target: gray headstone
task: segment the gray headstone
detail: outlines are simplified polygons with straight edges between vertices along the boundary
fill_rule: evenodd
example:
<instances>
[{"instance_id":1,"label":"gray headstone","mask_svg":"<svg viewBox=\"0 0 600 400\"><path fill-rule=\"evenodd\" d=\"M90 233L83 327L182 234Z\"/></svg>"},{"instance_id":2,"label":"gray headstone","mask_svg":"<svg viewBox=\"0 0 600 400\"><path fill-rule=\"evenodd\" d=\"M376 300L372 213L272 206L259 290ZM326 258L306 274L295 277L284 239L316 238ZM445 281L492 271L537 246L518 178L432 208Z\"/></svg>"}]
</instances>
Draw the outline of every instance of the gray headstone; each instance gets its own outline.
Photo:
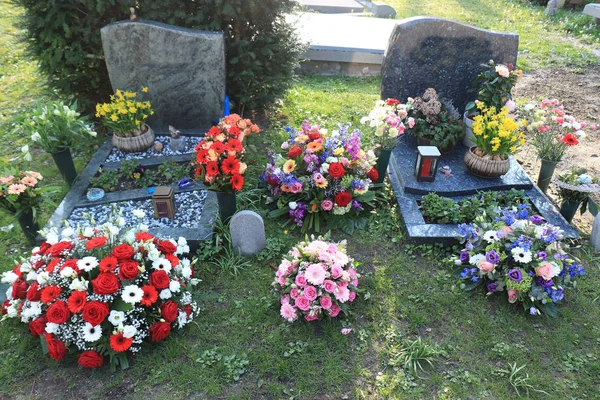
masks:
<instances>
[{"instance_id":1,"label":"gray headstone","mask_svg":"<svg viewBox=\"0 0 600 400\"><path fill-rule=\"evenodd\" d=\"M395 18L396 16L396 11L394 8L387 4L380 2L374 2L373 1L371 10L374 15L379 18Z\"/></svg>"},{"instance_id":2,"label":"gray headstone","mask_svg":"<svg viewBox=\"0 0 600 400\"><path fill-rule=\"evenodd\" d=\"M141 87L148 86L149 92L143 96L151 101L155 113L147 123L155 129L166 129L170 124L182 129L193 129L210 127L213 120L219 119L222 115L224 101L226 72L224 38L222 32L213 32L182 28L150 21L122 21L105 26L101 30L103 48L112 88L139 92Z\"/></svg>"},{"instance_id":3,"label":"gray headstone","mask_svg":"<svg viewBox=\"0 0 600 400\"><path fill-rule=\"evenodd\" d=\"M516 65L518 48L518 35L488 31L445 19L424 17L416 17L399 21L391 35L382 66L382 82L381 91L383 99L392 97L404 101L409 97L421 96L427 88L434 88L440 96L452 100L455 107L461 112L467 103L475 99L476 93L468 92L474 80L479 73L487 68L487 63L492 59L497 63Z\"/></svg>"},{"instance_id":4,"label":"gray headstone","mask_svg":"<svg viewBox=\"0 0 600 400\"><path fill-rule=\"evenodd\" d=\"M264 223L262 217L254 211L245 210L235 214L232 218L230 224L230 231L234 250L237 254L248 255L256 254L264 249L266 242Z\"/></svg>"},{"instance_id":5,"label":"gray headstone","mask_svg":"<svg viewBox=\"0 0 600 400\"><path fill-rule=\"evenodd\" d=\"M7 298L6 293L7 291L10 287L11 286L5 283L0 283L0 304L4 302Z\"/></svg>"},{"instance_id":6,"label":"gray headstone","mask_svg":"<svg viewBox=\"0 0 600 400\"><path fill-rule=\"evenodd\" d=\"M595 251L600 252L600 211L595 217L593 224L592 234L590 239L594 247Z\"/></svg>"}]
</instances>

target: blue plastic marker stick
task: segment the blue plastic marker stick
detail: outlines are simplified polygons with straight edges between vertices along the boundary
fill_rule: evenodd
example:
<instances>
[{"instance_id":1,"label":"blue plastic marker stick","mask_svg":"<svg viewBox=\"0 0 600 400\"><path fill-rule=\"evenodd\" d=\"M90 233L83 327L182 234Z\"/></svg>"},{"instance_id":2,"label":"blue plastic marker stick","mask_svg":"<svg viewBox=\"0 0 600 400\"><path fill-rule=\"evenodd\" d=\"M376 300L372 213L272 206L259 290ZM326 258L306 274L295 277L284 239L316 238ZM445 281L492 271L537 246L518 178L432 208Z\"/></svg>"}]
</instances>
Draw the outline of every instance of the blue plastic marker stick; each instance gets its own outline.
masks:
<instances>
[{"instance_id":1,"label":"blue plastic marker stick","mask_svg":"<svg viewBox=\"0 0 600 400\"><path fill-rule=\"evenodd\" d=\"M226 95L224 101L224 106L223 117L231 115L230 114L230 102L229 97L230 96Z\"/></svg>"},{"instance_id":2,"label":"blue plastic marker stick","mask_svg":"<svg viewBox=\"0 0 600 400\"><path fill-rule=\"evenodd\" d=\"M151 187L147 189L148 194L153 194L156 188L157 187Z\"/></svg>"}]
</instances>

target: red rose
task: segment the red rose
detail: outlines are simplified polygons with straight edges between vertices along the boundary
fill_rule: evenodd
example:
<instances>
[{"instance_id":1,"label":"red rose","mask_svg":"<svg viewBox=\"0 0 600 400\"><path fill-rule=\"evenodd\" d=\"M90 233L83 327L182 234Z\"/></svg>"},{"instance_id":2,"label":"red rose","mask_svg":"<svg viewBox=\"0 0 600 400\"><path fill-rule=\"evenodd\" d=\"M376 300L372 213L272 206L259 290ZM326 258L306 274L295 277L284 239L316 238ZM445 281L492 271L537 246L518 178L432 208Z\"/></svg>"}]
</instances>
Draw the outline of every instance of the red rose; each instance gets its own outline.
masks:
<instances>
[{"instance_id":1,"label":"red rose","mask_svg":"<svg viewBox=\"0 0 600 400\"><path fill-rule=\"evenodd\" d=\"M153 241L155 238L154 236L146 232L138 232L135 237L136 241L143 242L149 241Z\"/></svg>"},{"instance_id":2,"label":"red rose","mask_svg":"<svg viewBox=\"0 0 600 400\"><path fill-rule=\"evenodd\" d=\"M99 268L101 272L111 272L115 270L117 266L118 261L116 257L110 256L103 258L99 263Z\"/></svg>"},{"instance_id":3,"label":"red rose","mask_svg":"<svg viewBox=\"0 0 600 400\"><path fill-rule=\"evenodd\" d=\"M165 257L171 264L172 268L173 267L179 266L180 262L177 256L170 254L166 254Z\"/></svg>"},{"instance_id":4,"label":"red rose","mask_svg":"<svg viewBox=\"0 0 600 400\"><path fill-rule=\"evenodd\" d=\"M81 353L78 358L78 364L84 368L98 368L103 365L104 357L99 353L93 350L86 350Z\"/></svg>"},{"instance_id":5,"label":"red rose","mask_svg":"<svg viewBox=\"0 0 600 400\"><path fill-rule=\"evenodd\" d=\"M68 299L67 302L69 310L73 313L78 313L82 311L87 301L87 291L74 291Z\"/></svg>"},{"instance_id":6,"label":"red rose","mask_svg":"<svg viewBox=\"0 0 600 400\"><path fill-rule=\"evenodd\" d=\"M46 312L46 315L48 322L59 324L61 324L67 321L71 314L65 302L61 300L58 300L49 306Z\"/></svg>"},{"instance_id":7,"label":"red rose","mask_svg":"<svg viewBox=\"0 0 600 400\"><path fill-rule=\"evenodd\" d=\"M302 148L296 145L294 145L288 152L288 157L291 158L295 158L301 155L302 153Z\"/></svg>"},{"instance_id":8,"label":"red rose","mask_svg":"<svg viewBox=\"0 0 600 400\"><path fill-rule=\"evenodd\" d=\"M7 298L2 304L1 309L1 314L3 315L7 314L7 308L10 304L10 302Z\"/></svg>"},{"instance_id":9,"label":"red rose","mask_svg":"<svg viewBox=\"0 0 600 400\"><path fill-rule=\"evenodd\" d=\"M340 207L345 207L352 201L352 197L351 194L346 191L342 191L344 192L341 192L336 195L334 200L336 204Z\"/></svg>"},{"instance_id":10,"label":"red rose","mask_svg":"<svg viewBox=\"0 0 600 400\"><path fill-rule=\"evenodd\" d=\"M54 360L58 361L62 361L66 356L67 350L64 343L60 340L56 339L52 334L46 333L44 335L46 341L49 354Z\"/></svg>"},{"instance_id":11,"label":"red rose","mask_svg":"<svg viewBox=\"0 0 600 400\"><path fill-rule=\"evenodd\" d=\"M12 271L14 273L18 276L18 279L22 279L23 278L23 274L20 269L21 265L20 263L19 265L15 266Z\"/></svg>"},{"instance_id":12,"label":"red rose","mask_svg":"<svg viewBox=\"0 0 600 400\"><path fill-rule=\"evenodd\" d=\"M165 339L170 334L171 328L170 323L166 322L156 322L149 329L152 342L158 342Z\"/></svg>"},{"instance_id":13,"label":"red rose","mask_svg":"<svg viewBox=\"0 0 600 400\"><path fill-rule=\"evenodd\" d=\"M46 250L45 254L48 255L53 258L59 256L64 253L71 251L73 247L73 244L69 241L62 241L53 245L47 250Z\"/></svg>"},{"instance_id":14,"label":"red rose","mask_svg":"<svg viewBox=\"0 0 600 400\"><path fill-rule=\"evenodd\" d=\"M77 265L78 259L69 259L65 261L61 267L60 270L61 271L65 268L69 267L73 269L78 275L79 273L80 275L81 271Z\"/></svg>"},{"instance_id":15,"label":"red rose","mask_svg":"<svg viewBox=\"0 0 600 400\"><path fill-rule=\"evenodd\" d=\"M169 322L173 322L177 319L178 311L178 304L173 301L169 300L164 303L160 305L161 315L165 320Z\"/></svg>"},{"instance_id":16,"label":"red rose","mask_svg":"<svg viewBox=\"0 0 600 400\"><path fill-rule=\"evenodd\" d=\"M166 241L159 241L157 245L157 248L164 254L172 254L176 252L177 251L177 247L172 242L168 241L164 240Z\"/></svg>"},{"instance_id":17,"label":"red rose","mask_svg":"<svg viewBox=\"0 0 600 400\"><path fill-rule=\"evenodd\" d=\"M32 252L32 255L38 255L43 254L50 248L50 244L44 241L39 247L39 250L35 252Z\"/></svg>"},{"instance_id":18,"label":"red rose","mask_svg":"<svg viewBox=\"0 0 600 400\"><path fill-rule=\"evenodd\" d=\"M318 132L317 132L314 131L309 133L309 138L312 140L316 140L320 138L321 138L321 134Z\"/></svg>"},{"instance_id":19,"label":"red rose","mask_svg":"<svg viewBox=\"0 0 600 400\"><path fill-rule=\"evenodd\" d=\"M134 254L134 248L131 246L127 244L120 244L114 248L111 254L111 255L115 257L120 261L126 260L132 258Z\"/></svg>"},{"instance_id":20,"label":"red rose","mask_svg":"<svg viewBox=\"0 0 600 400\"><path fill-rule=\"evenodd\" d=\"M379 177L379 173L378 173L377 169L373 168L368 172L367 176L373 183L377 181Z\"/></svg>"},{"instance_id":21,"label":"red rose","mask_svg":"<svg viewBox=\"0 0 600 400\"><path fill-rule=\"evenodd\" d=\"M92 280L93 290L94 288L94 293L103 295L112 294L118 291L119 287L119 282L117 278L113 273L107 272L101 272L96 279Z\"/></svg>"},{"instance_id":22,"label":"red rose","mask_svg":"<svg viewBox=\"0 0 600 400\"><path fill-rule=\"evenodd\" d=\"M336 179L340 179L344 176L346 172L344 168L340 163L334 162L329 165L328 173L329 171L330 176Z\"/></svg>"},{"instance_id":23,"label":"red rose","mask_svg":"<svg viewBox=\"0 0 600 400\"><path fill-rule=\"evenodd\" d=\"M125 281L134 279L138 276L139 272L139 266L138 262L132 260L128 260L123 262L119 264L119 275L120 279Z\"/></svg>"},{"instance_id":24,"label":"red rose","mask_svg":"<svg viewBox=\"0 0 600 400\"><path fill-rule=\"evenodd\" d=\"M104 246L107 242L107 238L103 236L102 236L89 240L86 244L86 248L87 250L91 250Z\"/></svg>"},{"instance_id":25,"label":"red rose","mask_svg":"<svg viewBox=\"0 0 600 400\"><path fill-rule=\"evenodd\" d=\"M88 322L95 326L100 325L105 319L109 314L109 308L108 304L98 301L90 301L85 304L83 308L83 319Z\"/></svg>"},{"instance_id":26,"label":"red rose","mask_svg":"<svg viewBox=\"0 0 600 400\"><path fill-rule=\"evenodd\" d=\"M385 102L386 105L391 106L395 105L400 104L400 101L396 99L392 98L388 98Z\"/></svg>"},{"instance_id":27,"label":"red rose","mask_svg":"<svg viewBox=\"0 0 600 400\"><path fill-rule=\"evenodd\" d=\"M27 291L27 295L26 296L27 300L32 301L40 301L41 297L41 291L39 291L39 285L37 281L34 281L29 287Z\"/></svg>"},{"instance_id":28,"label":"red rose","mask_svg":"<svg viewBox=\"0 0 600 400\"><path fill-rule=\"evenodd\" d=\"M47 319L43 316L41 317L31 321L29 324L29 329L32 335L36 338L37 338L45 332L45 328L47 321Z\"/></svg>"},{"instance_id":29,"label":"red rose","mask_svg":"<svg viewBox=\"0 0 600 400\"><path fill-rule=\"evenodd\" d=\"M25 299L27 295L28 284L24 281L20 280L16 280L13 284L12 289L12 295L13 299Z\"/></svg>"},{"instance_id":30,"label":"red rose","mask_svg":"<svg viewBox=\"0 0 600 400\"><path fill-rule=\"evenodd\" d=\"M160 290L162 290L168 288L170 283L170 279L168 275L165 271L161 270L157 270L157 271L152 272L150 276L150 283L155 287Z\"/></svg>"},{"instance_id":31,"label":"red rose","mask_svg":"<svg viewBox=\"0 0 600 400\"><path fill-rule=\"evenodd\" d=\"M61 289L59 286L55 285L51 285L44 288L41 293L41 299L42 303L48 304L51 302L61 294Z\"/></svg>"}]
</instances>

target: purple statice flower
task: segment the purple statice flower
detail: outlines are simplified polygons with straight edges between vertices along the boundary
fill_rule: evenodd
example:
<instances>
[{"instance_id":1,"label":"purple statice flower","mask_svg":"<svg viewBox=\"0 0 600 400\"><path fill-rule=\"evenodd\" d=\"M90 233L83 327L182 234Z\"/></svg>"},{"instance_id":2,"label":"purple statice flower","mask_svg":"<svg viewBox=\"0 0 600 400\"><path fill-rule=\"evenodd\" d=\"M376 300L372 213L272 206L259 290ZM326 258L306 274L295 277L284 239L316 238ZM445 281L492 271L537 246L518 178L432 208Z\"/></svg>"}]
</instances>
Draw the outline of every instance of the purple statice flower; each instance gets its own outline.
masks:
<instances>
[{"instance_id":1,"label":"purple statice flower","mask_svg":"<svg viewBox=\"0 0 600 400\"><path fill-rule=\"evenodd\" d=\"M530 251L531 245L533 244L534 240L534 239L528 236L524 235L520 235L517 239L516 241L511 244L510 248L520 247L524 249L526 251Z\"/></svg>"},{"instance_id":2,"label":"purple statice flower","mask_svg":"<svg viewBox=\"0 0 600 400\"><path fill-rule=\"evenodd\" d=\"M545 221L546 220L542 217L538 215L533 215L529 217L529 220L536 225L540 225L544 223Z\"/></svg>"},{"instance_id":3,"label":"purple statice flower","mask_svg":"<svg viewBox=\"0 0 600 400\"><path fill-rule=\"evenodd\" d=\"M491 263L494 264L498 264L500 257L494 250L492 250L486 253L486 261Z\"/></svg>"},{"instance_id":4,"label":"purple statice flower","mask_svg":"<svg viewBox=\"0 0 600 400\"><path fill-rule=\"evenodd\" d=\"M538 285L544 288L545 289L552 287L554 284L553 280L546 281L544 278L540 277L538 277L537 280Z\"/></svg>"},{"instance_id":5,"label":"purple statice flower","mask_svg":"<svg viewBox=\"0 0 600 400\"><path fill-rule=\"evenodd\" d=\"M563 261L569 258L569 256L568 254L564 254L556 253L555 252L554 257L557 260L561 260Z\"/></svg>"},{"instance_id":6,"label":"purple statice flower","mask_svg":"<svg viewBox=\"0 0 600 400\"><path fill-rule=\"evenodd\" d=\"M473 244L469 242L467 242L465 246L465 249L468 251L472 251L473 249Z\"/></svg>"},{"instance_id":7,"label":"purple statice flower","mask_svg":"<svg viewBox=\"0 0 600 400\"><path fill-rule=\"evenodd\" d=\"M545 289L546 292L552 300L553 302L557 302L562 300L564 297L564 293L562 288L555 289L549 288Z\"/></svg>"},{"instance_id":8,"label":"purple statice flower","mask_svg":"<svg viewBox=\"0 0 600 400\"><path fill-rule=\"evenodd\" d=\"M290 217L294 217L294 223L300 228L303 224L303 220L305 216L307 208L307 203L303 202L298 202L296 208L292 209L290 207L289 213Z\"/></svg>"},{"instance_id":9,"label":"purple statice flower","mask_svg":"<svg viewBox=\"0 0 600 400\"><path fill-rule=\"evenodd\" d=\"M515 282L520 282L523 278L522 273L520 269L512 269L508 271L508 277Z\"/></svg>"},{"instance_id":10,"label":"purple statice flower","mask_svg":"<svg viewBox=\"0 0 600 400\"><path fill-rule=\"evenodd\" d=\"M568 269L569 273L571 277L577 277L581 276L585 274L585 269L581 266L575 263L573 263Z\"/></svg>"},{"instance_id":11,"label":"purple statice flower","mask_svg":"<svg viewBox=\"0 0 600 400\"><path fill-rule=\"evenodd\" d=\"M488 292L495 293L497 291L497 287L498 287L497 283L489 283L488 285L487 283L487 288Z\"/></svg>"},{"instance_id":12,"label":"purple statice flower","mask_svg":"<svg viewBox=\"0 0 600 400\"><path fill-rule=\"evenodd\" d=\"M542 260L545 261L546 261L547 257L547 253L544 251L538 251L537 253L537 257Z\"/></svg>"},{"instance_id":13,"label":"purple statice flower","mask_svg":"<svg viewBox=\"0 0 600 400\"><path fill-rule=\"evenodd\" d=\"M552 243L562 239L563 237L561 229L558 227L549 224L544 226L542 233L542 240L547 243Z\"/></svg>"},{"instance_id":14,"label":"purple statice flower","mask_svg":"<svg viewBox=\"0 0 600 400\"><path fill-rule=\"evenodd\" d=\"M362 204L357 200L352 200L352 209L359 211L363 209Z\"/></svg>"},{"instance_id":15,"label":"purple statice flower","mask_svg":"<svg viewBox=\"0 0 600 400\"><path fill-rule=\"evenodd\" d=\"M468 252L466 251L462 251L460 254L459 258L462 263L465 263L469 262L470 257Z\"/></svg>"}]
</instances>

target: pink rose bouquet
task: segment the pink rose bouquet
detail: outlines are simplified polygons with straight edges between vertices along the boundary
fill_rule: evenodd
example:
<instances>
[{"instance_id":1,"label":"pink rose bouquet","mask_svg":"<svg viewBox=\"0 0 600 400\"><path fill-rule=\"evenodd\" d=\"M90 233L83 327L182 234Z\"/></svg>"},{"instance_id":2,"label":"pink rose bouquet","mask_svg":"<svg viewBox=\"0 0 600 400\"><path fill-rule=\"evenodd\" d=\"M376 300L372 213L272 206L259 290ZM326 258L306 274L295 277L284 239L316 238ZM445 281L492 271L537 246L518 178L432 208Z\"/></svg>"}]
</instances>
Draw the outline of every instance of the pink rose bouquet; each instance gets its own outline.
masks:
<instances>
[{"instance_id":1,"label":"pink rose bouquet","mask_svg":"<svg viewBox=\"0 0 600 400\"><path fill-rule=\"evenodd\" d=\"M353 267L353 260L346 254L345 241L338 243L327 242L324 238L319 238L310 242L301 242L290 250L279 266L273 284L275 292L280 298L281 307L280 312L281 316L290 322L302 317L307 321L317 320L320 316L337 317L341 311L346 311L347 304L356 300L359 275Z\"/></svg>"},{"instance_id":2,"label":"pink rose bouquet","mask_svg":"<svg viewBox=\"0 0 600 400\"><path fill-rule=\"evenodd\" d=\"M461 224L459 228L465 246L458 256L454 257L455 264L462 269L456 276L462 281L461 286L466 290L472 290L478 287L483 287L488 295L505 292L508 303L520 303L532 315L546 314L552 317L558 316L557 307L566 296L566 289L576 286L576 279L585 273L584 268L566 252L563 233L559 228L548 223L539 215L532 215L530 205L520 203L516 208L500 210L495 222L486 222L481 218L473 225Z\"/></svg>"},{"instance_id":3,"label":"pink rose bouquet","mask_svg":"<svg viewBox=\"0 0 600 400\"><path fill-rule=\"evenodd\" d=\"M406 129L411 129L415 126L415 121L413 117L408 117L409 112L412 110L412 99L403 104L398 100L390 98L386 100L378 100L368 116L361 118L361 123L369 126L374 129L374 144L379 146L384 150L391 150L395 148L399 140L405 133Z\"/></svg>"}]
</instances>

